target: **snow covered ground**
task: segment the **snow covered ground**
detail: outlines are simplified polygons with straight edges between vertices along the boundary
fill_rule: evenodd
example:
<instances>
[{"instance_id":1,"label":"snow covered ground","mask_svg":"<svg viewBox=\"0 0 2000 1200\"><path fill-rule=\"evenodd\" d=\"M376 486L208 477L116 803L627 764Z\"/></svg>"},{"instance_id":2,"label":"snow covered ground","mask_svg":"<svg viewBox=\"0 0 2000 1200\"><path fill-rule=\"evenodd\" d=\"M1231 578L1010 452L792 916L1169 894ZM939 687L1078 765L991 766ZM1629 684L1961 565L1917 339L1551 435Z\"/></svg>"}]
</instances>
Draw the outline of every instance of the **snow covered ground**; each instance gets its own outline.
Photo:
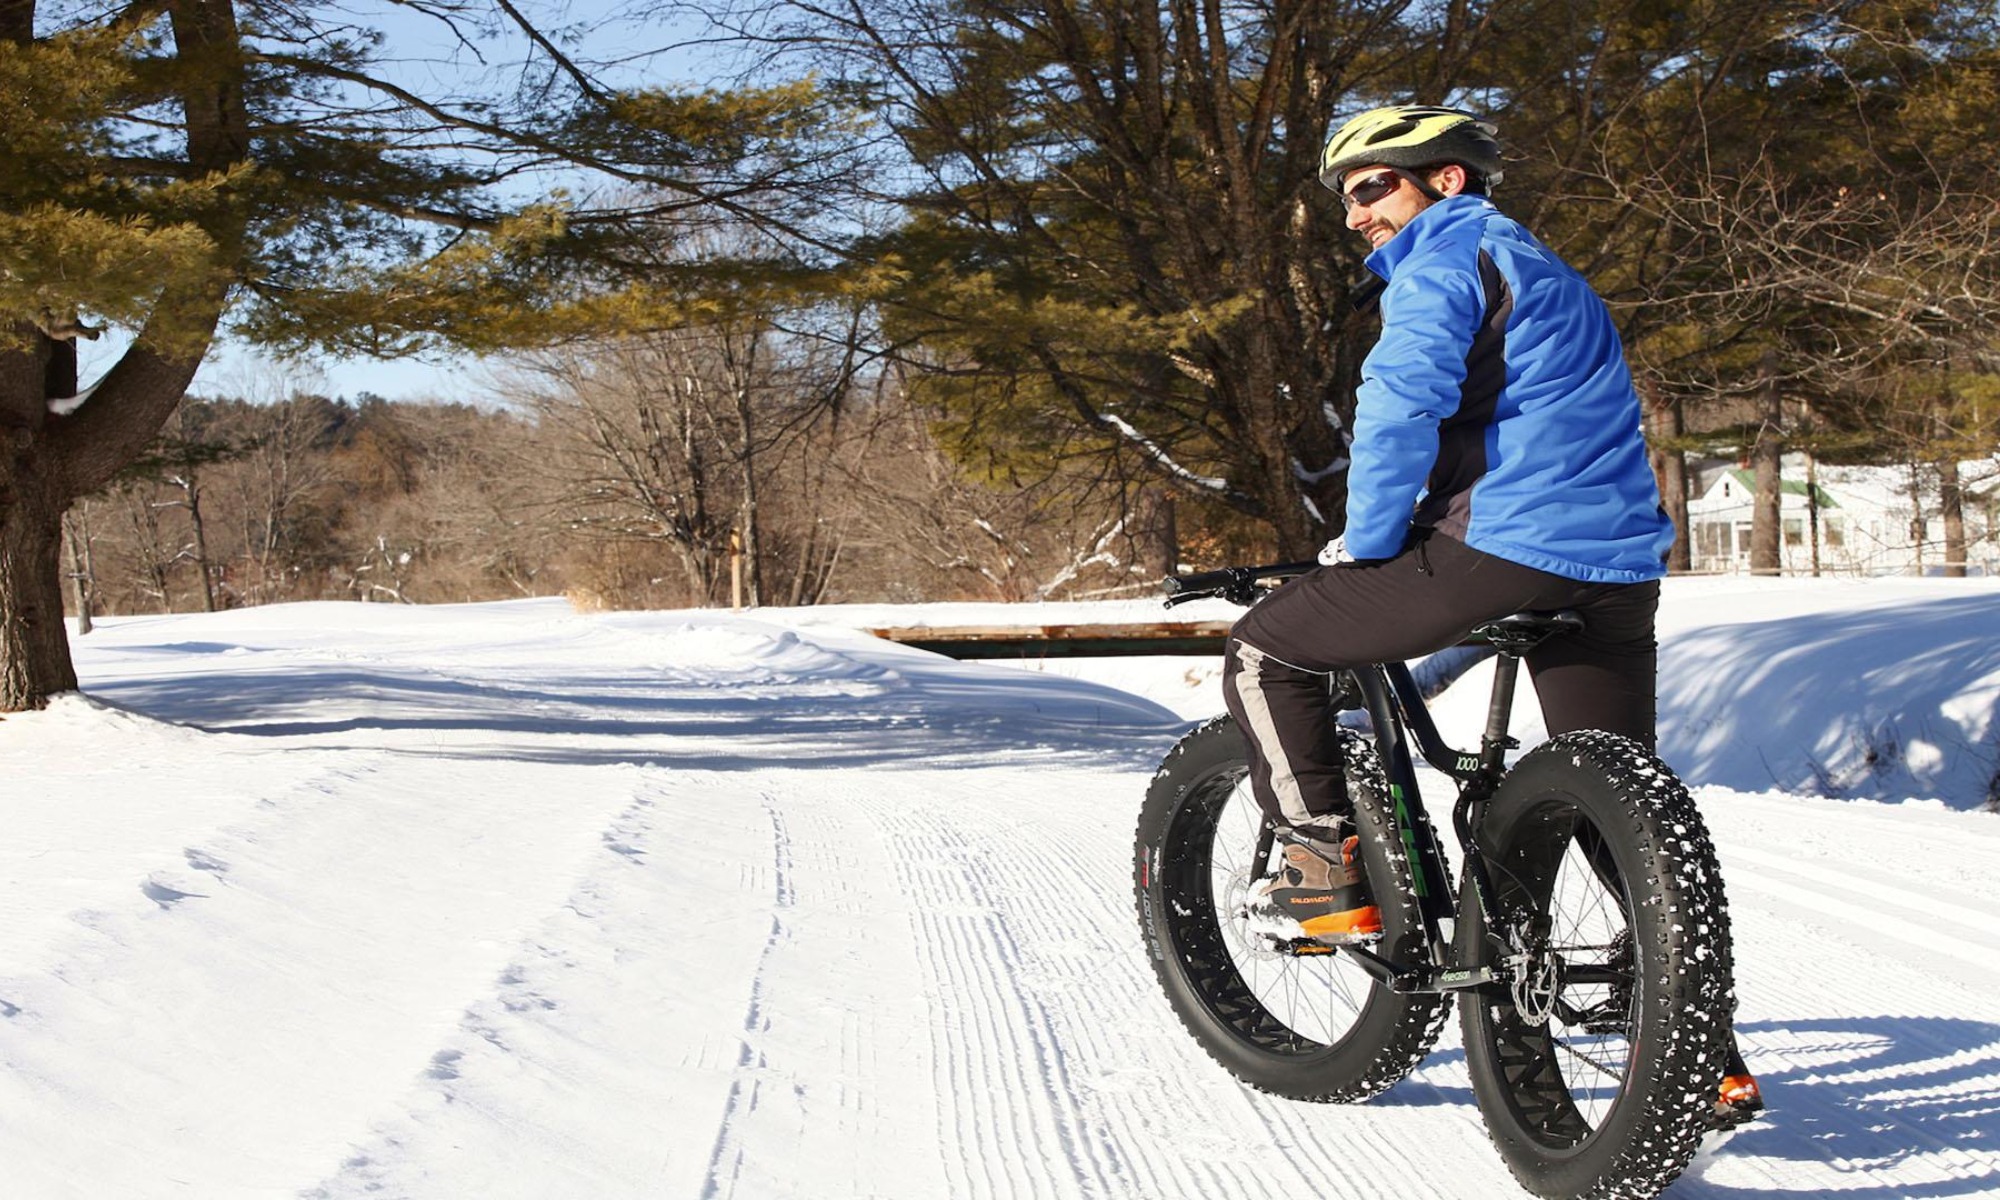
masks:
<instances>
[{"instance_id":1,"label":"snow covered ground","mask_svg":"<svg viewBox=\"0 0 2000 1200\"><path fill-rule=\"evenodd\" d=\"M1131 824L1154 762L1188 721L1218 707L1211 664L1193 659L1055 663L1048 671L952 662L856 634L865 625L1077 619L1075 606L579 615L558 600L422 609L327 604L107 621L77 649L88 693L0 725L0 1198L137 1197L898 1197L1493 1197L1519 1194L1483 1137L1453 1032L1417 1076L1365 1107L1299 1105L1244 1091L1179 1034L1141 956L1128 890ZM2000 817L1983 812L2000 746L2000 590L1982 581L1674 581L1663 618L1663 751L1693 783L1722 848L1739 942L1740 1034L1775 1112L1700 1161L1671 1195L2000 1196ZM1485 675L1476 671L1440 701L1447 732L1470 741ZM1091 607L1100 619L1149 619L1155 606Z\"/></svg>"}]
</instances>

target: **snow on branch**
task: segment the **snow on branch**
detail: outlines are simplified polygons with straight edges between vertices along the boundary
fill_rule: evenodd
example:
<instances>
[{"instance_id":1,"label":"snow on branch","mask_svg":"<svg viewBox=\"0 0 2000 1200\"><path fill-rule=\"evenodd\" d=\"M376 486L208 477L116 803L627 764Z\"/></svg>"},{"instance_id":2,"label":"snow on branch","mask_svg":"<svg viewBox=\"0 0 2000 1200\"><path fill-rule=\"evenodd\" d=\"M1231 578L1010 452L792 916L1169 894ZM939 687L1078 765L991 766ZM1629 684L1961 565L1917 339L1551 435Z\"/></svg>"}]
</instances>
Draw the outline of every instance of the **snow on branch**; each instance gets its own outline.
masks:
<instances>
[{"instance_id":1,"label":"snow on branch","mask_svg":"<svg viewBox=\"0 0 2000 1200\"><path fill-rule=\"evenodd\" d=\"M1343 445L1351 445L1353 435L1330 400L1322 400L1321 407L1322 415L1327 425L1340 439Z\"/></svg>"},{"instance_id":2,"label":"snow on branch","mask_svg":"<svg viewBox=\"0 0 2000 1200\"><path fill-rule=\"evenodd\" d=\"M86 387L80 388L74 396L49 398L46 403L48 411L54 415L67 416L74 414L91 398L99 384L94 383Z\"/></svg>"},{"instance_id":3,"label":"snow on branch","mask_svg":"<svg viewBox=\"0 0 2000 1200\"><path fill-rule=\"evenodd\" d=\"M1295 457L1290 460L1293 474L1296 479L1308 485L1316 484L1347 469L1350 461L1346 454L1338 454L1326 466L1316 470L1307 469L1302 462Z\"/></svg>"},{"instance_id":4,"label":"snow on branch","mask_svg":"<svg viewBox=\"0 0 2000 1200\"><path fill-rule=\"evenodd\" d=\"M1115 429L1127 440L1141 448L1149 458L1178 480L1203 490L1226 494L1229 490L1227 481L1218 477L1198 475L1179 464L1160 446L1121 418L1113 414L1102 414L1102 420Z\"/></svg>"},{"instance_id":5,"label":"snow on branch","mask_svg":"<svg viewBox=\"0 0 2000 1200\"><path fill-rule=\"evenodd\" d=\"M1057 590L1074 579L1087 567L1094 565L1117 567L1120 563L1118 556L1110 550L1111 543L1125 531L1127 518L1122 516L1099 527L1099 534L1088 551L1077 555L1053 577L1036 589L1035 600L1045 600Z\"/></svg>"}]
</instances>

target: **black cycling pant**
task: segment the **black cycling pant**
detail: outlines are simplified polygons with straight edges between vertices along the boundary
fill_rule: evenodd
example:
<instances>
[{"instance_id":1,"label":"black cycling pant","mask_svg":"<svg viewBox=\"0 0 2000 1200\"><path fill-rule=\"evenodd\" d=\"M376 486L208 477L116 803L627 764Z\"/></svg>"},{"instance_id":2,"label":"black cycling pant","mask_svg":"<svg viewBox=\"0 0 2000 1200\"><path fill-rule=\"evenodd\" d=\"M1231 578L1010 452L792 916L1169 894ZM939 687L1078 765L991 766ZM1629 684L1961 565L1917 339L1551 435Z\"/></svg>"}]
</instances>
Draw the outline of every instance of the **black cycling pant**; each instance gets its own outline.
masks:
<instances>
[{"instance_id":1,"label":"black cycling pant","mask_svg":"<svg viewBox=\"0 0 2000 1200\"><path fill-rule=\"evenodd\" d=\"M1418 657L1460 642L1477 624L1521 610L1576 609L1586 621L1585 630L1550 638L1525 658L1551 735L1588 727L1622 734L1654 746L1658 581L1630 584L1587 583L1532 569L1434 533L1393 560L1319 568L1287 582L1250 609L1232 629L1223 678L1226 702L1248 742L1251 786L1263 810L1278 828L1309 838L1332 839L1349 809L1326 675L1342 669Z\"/></svg>"}]
</instances>

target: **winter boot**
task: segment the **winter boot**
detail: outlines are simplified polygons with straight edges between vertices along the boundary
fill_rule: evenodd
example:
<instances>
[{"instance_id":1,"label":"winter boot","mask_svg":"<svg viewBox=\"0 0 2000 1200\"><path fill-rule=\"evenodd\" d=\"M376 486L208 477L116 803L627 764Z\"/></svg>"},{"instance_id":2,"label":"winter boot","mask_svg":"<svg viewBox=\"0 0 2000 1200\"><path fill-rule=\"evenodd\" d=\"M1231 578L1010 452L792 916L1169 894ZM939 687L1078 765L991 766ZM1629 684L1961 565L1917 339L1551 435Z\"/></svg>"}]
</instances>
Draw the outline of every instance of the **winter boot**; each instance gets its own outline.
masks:
<instances>
[{"instance_id":1,"label":"winter boot","mask_svg":"<svg viewBox=\"0 0 2000 1200\"><path fill-rule=\"evenodd\" d=\"M1349 835L1331 858L1318 844L1298 842L1285 845L1282 852L1283 865L1273 879L1250 900L1245 913L1251 934L1285 944L1308 940L1324 945L1352 944L1377 939L1382 931L1381 912L1369 893L1358 859L1358 838Z\"/></svg>"}]
</instances>

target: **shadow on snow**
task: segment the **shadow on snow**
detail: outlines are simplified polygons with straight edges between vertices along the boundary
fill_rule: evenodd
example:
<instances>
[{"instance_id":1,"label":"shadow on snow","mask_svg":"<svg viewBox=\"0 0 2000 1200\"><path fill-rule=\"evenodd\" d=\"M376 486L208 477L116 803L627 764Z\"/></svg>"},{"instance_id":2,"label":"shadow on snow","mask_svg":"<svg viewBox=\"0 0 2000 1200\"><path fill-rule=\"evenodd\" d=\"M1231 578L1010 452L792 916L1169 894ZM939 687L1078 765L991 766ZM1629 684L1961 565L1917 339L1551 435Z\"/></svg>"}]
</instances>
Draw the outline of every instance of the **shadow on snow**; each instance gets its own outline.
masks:
<instances>
[{"instance_id":1,"label":"shadow on snow","mask_svg":"<svg viewBox=\"0 0 2000 1200\"><path fill-rule=\"evenodd\" d=\"M151 717L208 731L267 737L312 737L316 749L342 748L319 738L366 733L453 733L450 743L422 749L428 755L592 764L627 763L721 770L777 767L838 768L883 764L973 767L1002 754L1090 755L1120 767L1153 766L1189 724L1169 710L1136 696L1100 684L1026 671L987 669L894 649L860 674L785 678L749 670L742 679L649 677L629 671L581 676L572 669L543 681L447 676L432 670L346 663L273 669L265 665L146 678L90 679L91 695ZM380 744L383 749L412 749L406 736ZM491 743L474 743L463 734L495 734ZM848 658L878 659L842 648Z\"/></svg>"},{"instance_id":2,"label":"shadow on snow","mask_svg":"<svg viewBox=\"0 0 2000 1200\"><path fill-rule=\"evenodd\" d=\"M1819 795L1880 797L1938 796L1956 808L1975 808L1986 799L2000 761L2000 718L1993 696L1978 697L1979 682L2000 675L2000 607L1986 596L1912 603L1895 609L1830 613L1691 631L1663 644L1660 680L1660 753L1691 784L1755 791L1773 788Z\"/></svg>"},{"instance_id":3,"label":"shadow on snow","mask_svg":"<svg viewBox=\"0 0 2000 1200\"><path fill-rule=\"evenodd\" d=\"M1993 1195L2000 1182L1989 1164L1993 1148L2000 1140L2000 1025L1961 1018L1886 1016L1750 1021L1738 1026L1751 1040L1782 1048L1783 1064L1751 1048L1749 1057L1771 1110L1766 1118L1737 1132L1719 1151L1699 1158L1670 1194L1686 1198L1769 1194L1766 1184L1729 1185L1705 1179L1709 1167L1738 1157L1824 1164L1841 1179L1837 1188L1817 1193L1857 1200L1894 1197L1916 1200ZM1463 1077L1464 1050L1454 1048L1431 1055L1421 1076L1398 1087L1375 1103L1387 1106L1475 1105L1467 1084L1435 1082L1435 1075ZM1868 1181L1882 1172L1891 1172L1879 1186ZM1925 1173L1948 1177L1917 1182Z\"/></svg>"}]
</instances>

